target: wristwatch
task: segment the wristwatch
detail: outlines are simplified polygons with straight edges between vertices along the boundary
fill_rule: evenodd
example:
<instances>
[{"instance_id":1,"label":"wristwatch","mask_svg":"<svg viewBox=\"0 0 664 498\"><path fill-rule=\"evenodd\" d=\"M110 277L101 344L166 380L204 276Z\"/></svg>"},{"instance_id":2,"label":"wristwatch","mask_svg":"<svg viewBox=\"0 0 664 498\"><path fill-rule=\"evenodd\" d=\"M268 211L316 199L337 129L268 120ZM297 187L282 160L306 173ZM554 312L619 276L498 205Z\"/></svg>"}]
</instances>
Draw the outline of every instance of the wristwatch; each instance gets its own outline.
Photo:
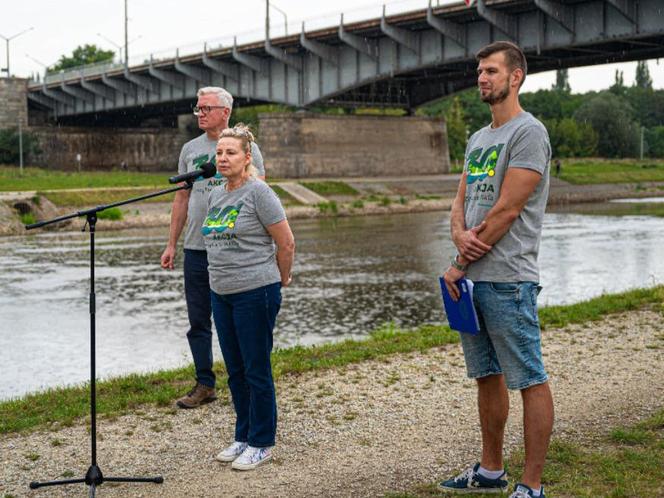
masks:
<instances>
[{"instance_id":1,"label":"wristwatch","mask_svg":"<svg viewBox=\"0 0 664 498\"><path fill-rule=\"evenodd\" d=\"M450 264L452 267L462 272L466 271L468 266L467 264L465 265L458 262L458 255L457 255L451 260Z\"/></svg>"}]
</instances>

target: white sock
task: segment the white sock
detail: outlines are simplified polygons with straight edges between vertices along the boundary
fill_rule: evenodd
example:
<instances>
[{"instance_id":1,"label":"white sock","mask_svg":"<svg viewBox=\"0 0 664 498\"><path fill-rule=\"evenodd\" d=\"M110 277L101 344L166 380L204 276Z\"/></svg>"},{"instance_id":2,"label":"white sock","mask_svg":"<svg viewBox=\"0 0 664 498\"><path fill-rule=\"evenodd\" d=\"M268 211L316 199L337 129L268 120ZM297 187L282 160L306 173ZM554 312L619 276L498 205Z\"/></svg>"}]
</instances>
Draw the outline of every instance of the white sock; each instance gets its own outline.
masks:
<instances>
[{"instance_id":1,"label":"white sock","mask_svg":"<svg viewBox=\"0 0 664 498\"><path fill-rule=\"evenodd\" d=\"M488 470L481 466L478 469L477 473L488 479L497 479L502 476L503 472L504 474L504 469L499 470L495 471Z\"/></svg>"},{"instance_id":2,"label":"white sock","mask_svg":"<svg viewBox=\"0 0 664 498\"><path fill-rule=\"evenodd\" d=\"M532 489L532 494L534 498L536 498L540 496L542 491L542 487L540 485L540 488L536 490L534 489Z\"/></svg>"}]
</instances>

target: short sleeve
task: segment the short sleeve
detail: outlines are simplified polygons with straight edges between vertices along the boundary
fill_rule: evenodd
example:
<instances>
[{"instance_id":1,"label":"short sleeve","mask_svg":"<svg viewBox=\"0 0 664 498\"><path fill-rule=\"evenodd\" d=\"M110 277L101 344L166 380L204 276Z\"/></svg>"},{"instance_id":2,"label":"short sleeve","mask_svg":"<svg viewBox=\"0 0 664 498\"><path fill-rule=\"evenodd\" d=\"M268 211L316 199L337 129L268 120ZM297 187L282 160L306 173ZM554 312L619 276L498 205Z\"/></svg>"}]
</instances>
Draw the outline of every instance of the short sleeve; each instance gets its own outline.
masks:
<instances>
[{"instance_id":1,"label":"short sleeve","mask_svg":"<svg viewBox=\"0 0 664 498\"><path fill-rule=\"evenodd\" d=\"M286 217L285 211L276 193L265 183L260 180L256 180L262 183L256 191L256 213L259 220L263 226L267 227L284 220Z\"/></svg>"},{"instance_id":2,"label":"short sleeve","mask_svg":"<svg viewBox=\"0 0 664 498\"><path fill-rule=\"evenodd\" d=\"M182 148L180 154L178 164L178 174L182 174L187 173L186 156L187 154L188 144L185 144Z\"/></svg>"},{"instance_id":3,"label":"short sleeve","mask_svg":"<svg viewBox=\"0 0 664 498\"><path fill-rule=\"evenodd\" d=\"M262 154L258 145L254 141L251 144L252 160L252 164L256 167L259 176L265 176L265 170L263 158Z\"/></svg>"},{"instance_id":4,"label":"short sleeve","mask_svg":"<svg viewBox=\"0 0 664 498\"><path fill-rule=\"evenodd\" d=\"M542 174L546 171L551 157L551 151L548 133L543 125L536 124L525 126L516 133L510 149L510 155L508 159L508 168L519 168L530 169Z\"/></svg>"}]
</instances>

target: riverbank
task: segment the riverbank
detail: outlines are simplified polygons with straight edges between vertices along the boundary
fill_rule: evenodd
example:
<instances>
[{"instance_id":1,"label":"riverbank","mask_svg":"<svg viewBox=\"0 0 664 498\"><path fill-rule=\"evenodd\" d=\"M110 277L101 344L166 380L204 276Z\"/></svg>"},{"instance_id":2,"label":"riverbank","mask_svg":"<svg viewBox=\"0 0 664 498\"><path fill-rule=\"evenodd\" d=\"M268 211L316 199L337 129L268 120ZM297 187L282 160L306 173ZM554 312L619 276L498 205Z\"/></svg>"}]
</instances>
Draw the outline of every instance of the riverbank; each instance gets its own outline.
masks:
<instances>
[{"instance_id":1,"label":"riverbank","mask_svg":"<svg viewBox=\"0 0 664 498\"><path fill-rule=\"evenodd\" d=\"M220 400L193 411L174 410L169 403L139 406L127 414L102 417L99 423L99 462L106 475L164 475L163 485L106 483L102 489L104 496L373 496L405 492L453 473L476 459L479 440L475 410L475 384L467 379L459 343L420 344L374 356L366 354L366 341L311 349L320 365L294 370L283 369L276 377L280 413L279 438L273 462L251 473L237 473L212 458L231 439L233 414L226 388L220 390ZM542 321L548 326L543 335L543 352L556 402L555 439L585 444L617 425L627 425L661 410L664 388L661 366L664 356L661 287L647 291L635 291L575 305L542 309ZM33 479L77 476L89 466L88 426L81 420L21 434L4 434L1 444L0 495L27 496L27 483ZM521 446L521 411L518 393L511 396L511 416L506 432L506 449L509 454ZM49 496L64 496L82 489L79 485L50 490ZM144 389L159 389L159 383L143 382ZM343 349L348 361L333 361ZM400 342L386 333L386 345ZM292 364L307 365L302 356ZM633 311L606 314L620 309ZM364 342L365 354L358 354Z\"/></svg>"},{"instance_id":2,"label":"riverbank","mask_svg":"<svg viewBox=\"0 0 664 498\"><path fill-rule=\"evenodd\" d=\"M458 175L436 175L428 177L324 179L302 183L328 201L310 205L302 205L281 188L279 181L271 184L281 198L290 219L401 214L450 210L458 183ZM24 225L35 221L75 212L86 207L110 203L147 193L145 187L124 187L115 189L78 189L43 192L29 191L0 193L0 235L20 235L26 233ZM588 184L580 185L571 184L552 177L548 206L558 206L576 203L604 202L612 199L654 197L664 196L664 182ZM136 203L117 208L113 218L98 224L99 231L133 228L166 227L170 224L171 201L159 202L155 199L149 202ZM72 222L49 226L53 230L68 229Z\"/></svg>"}]
</instances>

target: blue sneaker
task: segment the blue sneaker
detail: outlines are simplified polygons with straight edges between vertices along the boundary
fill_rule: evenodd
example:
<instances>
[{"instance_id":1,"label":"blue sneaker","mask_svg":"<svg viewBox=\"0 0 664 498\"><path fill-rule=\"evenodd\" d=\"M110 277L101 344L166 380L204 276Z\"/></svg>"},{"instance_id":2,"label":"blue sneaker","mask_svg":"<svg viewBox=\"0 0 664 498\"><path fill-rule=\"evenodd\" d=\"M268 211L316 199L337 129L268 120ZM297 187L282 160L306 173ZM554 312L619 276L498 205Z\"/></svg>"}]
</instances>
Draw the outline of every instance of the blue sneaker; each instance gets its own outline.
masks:
<instances>
[{"instance_id":1,"label":"blue sneaker","mask_svg":"<svg viewBox=\"0 0 664 498\"><path fill-rule=\"evenodd\" d=\"M489 479L483 476L478 473L480 463L476 463L473 467L470 467L459 475L451 479L444 481L439 484L439 488L446 491L451 491L459 493L499 493L507 491L508 485L507 477L505 471L498 479Z\"/></svg>"},{"instance_id":2,"label":"blue sneaker","mask_svg":"<svg viewBox=\"0 0 664 498\"><path fill-rule=\"evenodd\" d=\"M533 490L528 486L521 483L516 483L514 491L509 498L534 498ZM542 486L539 498L546 498L544 493L544 489Z\"/></svg>"}]
</instances>

